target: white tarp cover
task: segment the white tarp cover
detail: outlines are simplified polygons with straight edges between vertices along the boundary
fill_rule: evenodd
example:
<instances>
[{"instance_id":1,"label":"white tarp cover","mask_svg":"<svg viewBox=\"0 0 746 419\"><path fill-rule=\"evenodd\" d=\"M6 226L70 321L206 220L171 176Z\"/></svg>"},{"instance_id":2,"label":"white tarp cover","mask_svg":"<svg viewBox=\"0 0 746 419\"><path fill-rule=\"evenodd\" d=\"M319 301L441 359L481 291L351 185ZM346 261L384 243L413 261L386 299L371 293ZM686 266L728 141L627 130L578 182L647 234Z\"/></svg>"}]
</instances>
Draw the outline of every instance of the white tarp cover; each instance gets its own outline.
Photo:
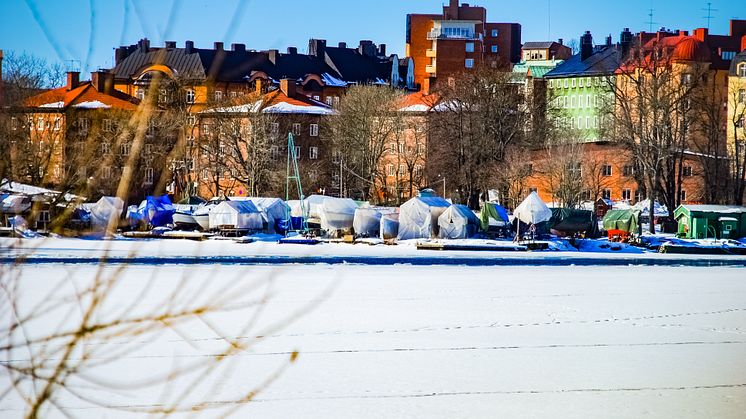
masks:
<instances>
[{"instance_id":1,"label":"white tarp cover","mask_svg":"<svg viewBox=\"0 0 746 419\"><path fill-rule=\"evenodd\" d=\"M209 227L212 229L223 227L246 230L263 230L264 218L260 210L251 201L224 201L213 208L209 213Z\"/></svg>"},{"instance_id":2,"label":"white tarp cover","mask_svg":"<svg viewBox=\"0 0 746 419\"><path fill-rule=\"evenodd\" d=\"M290 200L286 201L286 203L290 208L292 217L302 217L303 213L301 209L301 201L299 200Z\"/></svg>"},{"instance_id":3,"label":"white tarp cover","mask_svg":"<svg viewBox=\"0 0 746 419\"><path fill-rule=\"evenodd\" d=\"M396 211L396 208L384 207L360 207L355 210L353 225L353 229L356 235L368 237L378 237L380 234L380 229L381 219L384 214L390 214Z\"/></svg>"},{"instance_id":4,"label":"white tarp cover","mask_svg":"<svg viewBox=\"0 0 746 419\"><path fill-rule=\"evenodd\" d=\"M416 197L411 199L400 207L399 226L397 237L400 240L424 238L433 238L437 235L438 225L438 218L451 204L443 198L437 197Z\"/></svg>"},{"instance_id":5,"label":"white tarp cover","mask_svg":"<svg viewBox=\"0 0 746 419\"><path fill-rule=\"evenodd\" d=\"M115 219L115 226L117 225L118 221L122 214L124 207L124 201L118 197L104 196L99 199L95 204L90 207L90 216L92 229L97 230L102 230L107 228L111 219Z\"/></svg>"},{"instance_id":6,"label":"white tarp cover","mask_svg":"<svg viewBox=\"0 0 746 419\"><path fill-rule=\"evenodd\" d=\"M397 238L399 227L399 213L395 212L394 213L384 214L381 216L379 230L380 228L380 238L384 240L393 239Z\"/></svg>"},{"instance_id":7,"label":"white tarp cover","mask_svg":"<svg viewBox=\"0 0 746 419\"><path fill-rule=\"evenodd\" d=\"M341 198L327 197L318 209L321 222L321 228L331 233L341 230L351 229L353 226L355 211L358 207L354 200L347 198Z\"/></svg>"},{"instance_id":8,"label":"white tarp cover","mask_svg":"<svg viewBox=\"0 0 746 419\"><path fill-rule=\"evenodd\" d=\"M459 204L453 204L444 211L438 219L439 229L439 237L446 239L464 239L469 238L475 235L480 225L480 220L467 206Z\"/></svg>"},{"instance_id":9,"label":"white tarp cover","mask_svg":"<svg viewBox=\"0 0 746 419\"><path fill-rule=\"evenodd\" d=\"M324 202L331 197L321 195L312 195L305 198L304 203L304 208L306 212L307 218L312 219L319 220L321 217L321 208Z\"/></svg>"},{"instance_id":10,"label":"white tarp cover","mask_svg":"<svg viewBox=\"0 0 746 419\"><path fill-rule=\"evenodd\" d=\"M275 222L278 220L285 220L287 216L287 209L290 207L282 199L278 198L256 197L243 197L239 198L231 198L232 201L251 201L264 216L267 223L267 228L269 233L274 233Z\"/></svg>"},{"instance_id":11,"label":"white tarp cover","mask_svg":"<svg viewBox=\"0 0 746 419\"><path fill-rule=\"evenodd\" d=\"M669 214L667 206L660 203L657 200L654 204L654 217L667 217ZM641 215L645 216L649 216L650 199L646 199L639 202L632 206L633 209L641 210Z\"/></svg>"},{"instance_id":12,"label":"white tarp cover","mask_svg":"<svg viewBox=\"0 0 746 419\"><path fill-rule=\"evenodd\" d=\"M516 207L513 213L514 217L527 224L536 224L550 220L552 216L551 209L541 200L536 192L532 192L518 207Z\"/></svg>"}]
</instances>

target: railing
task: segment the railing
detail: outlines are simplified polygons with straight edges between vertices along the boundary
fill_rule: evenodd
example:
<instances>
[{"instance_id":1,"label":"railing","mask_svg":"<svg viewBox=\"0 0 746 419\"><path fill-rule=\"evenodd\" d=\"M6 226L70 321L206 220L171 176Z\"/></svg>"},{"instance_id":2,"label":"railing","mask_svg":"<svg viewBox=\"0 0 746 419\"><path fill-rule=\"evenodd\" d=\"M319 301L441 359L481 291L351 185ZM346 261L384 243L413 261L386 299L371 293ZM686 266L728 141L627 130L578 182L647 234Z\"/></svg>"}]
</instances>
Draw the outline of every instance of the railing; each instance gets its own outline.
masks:
<instances>
[{"instance_id":1,"label":"railing","mask_svg":"<svg viewBox=\"0 0 746 419\"><path fill-rule=\"evenodd\" d=\"M448 39L452 39L475 40L482 40L483 38L482 34L477 34L477 33L465 35L461 35L451 34L448 35L438 30L433 30L427 33L427 40Z\"/></svg>"},{"instance_id":2,"label":"railing","mask_svg":"<svg viewBox=\"0 0 746 419\"><path fill-rule=\"evenodd\" d=\"M426 65L425 70L426 73L431 74L435 74L436 72L436 66L434 65Z\"/></svg>"}]
</instances>

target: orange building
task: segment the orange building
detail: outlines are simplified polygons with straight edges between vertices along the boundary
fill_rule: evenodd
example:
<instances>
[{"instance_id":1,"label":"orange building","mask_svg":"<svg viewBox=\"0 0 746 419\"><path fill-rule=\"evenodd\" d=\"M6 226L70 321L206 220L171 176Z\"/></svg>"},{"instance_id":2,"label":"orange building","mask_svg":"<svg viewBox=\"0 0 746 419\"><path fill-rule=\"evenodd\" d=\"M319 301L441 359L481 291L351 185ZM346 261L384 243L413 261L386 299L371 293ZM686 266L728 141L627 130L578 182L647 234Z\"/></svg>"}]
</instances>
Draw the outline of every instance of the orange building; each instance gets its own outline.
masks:
<instances>
[{"instance_id":1,"label":"orange building","mask_svg":"<svg viewBox=\"0 0 746 419\"><path fill-rule=\"evenodd\" d=\"M500 66L519 62L521 57L521 25L516 23L487 23L487 12L485 8L466 4L459 4L459 0L450 0L449 5L443 7L443 14L407 14L406 43L406 56L412 58L414 63L414 81L422 89L428 91L433 87L438 79L446 82L460 73L477 67L481 65Z\"/></svg>"}]
</instances>

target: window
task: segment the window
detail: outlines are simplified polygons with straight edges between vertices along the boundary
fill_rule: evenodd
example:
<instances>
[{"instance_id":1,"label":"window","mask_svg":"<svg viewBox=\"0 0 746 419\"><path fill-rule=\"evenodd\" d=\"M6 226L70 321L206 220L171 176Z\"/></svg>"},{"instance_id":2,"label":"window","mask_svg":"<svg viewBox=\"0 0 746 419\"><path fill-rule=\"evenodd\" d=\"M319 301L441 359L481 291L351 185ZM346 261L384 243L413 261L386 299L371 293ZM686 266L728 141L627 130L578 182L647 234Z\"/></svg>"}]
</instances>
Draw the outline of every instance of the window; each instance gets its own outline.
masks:
<instances>
[{"instance_id":1,"label":"window","mask_svg":"<svg viewBox=\"0 0 746 419\"><path fill-rule=\"evenodd\" d=\"M494 53L498 53L498 46L496 45L492 45L491 48L491 52Z\"/></svg>"},{"instance_id":2,"label":"window","mask_svg":"<svg viewBox=\"0 0 746 419\"><path fill-rule=\"evenodd\" d=\"M111 147L109 143L102 143L101 146L101 151L103 155L109 155L111 152Z\"/></svg>"},{"instance_id":3,"label":"window","mask_svg":"<svg viewBox=\"0 0 746 419\"><path fill-rule=\"evenodd\" d=\"M590 108L591 106L591 97L590 95L586 95L586 107Z\"/></svg>"},{"instance_id":4,"label":"window","mask_svg":"<svg viewBox=\"0 0 746 419\"><path fill-rule=\"evenodd\" d=\"M165 103L169 102L169 95L167 90L165 89L160 89L159 94L159 100L158 98L159 103Z\"/></svg>"},{"instance_id":5,"label":"window","mask_svg":"<svg viewBox=\"0 0 746 419\"><path fill-rule=\"evenodd\" d=\"M472 42L469 42L465 43L465 51L468 53L473 53L474 51L474 43Z\"/></svg>"},{"instance_id":6,"label":"window","mask_svg":"<svg viewBox=\"0 0 746 419\"><path fill-rule=\"evenodd\" d=\"M61 128L62 121L61 117L55 117L54 121L53 126L54 131L59 131Z\"/></svg>"},{"instance_id":7,"label":"window","mask_svg":"<svg viewBox=\"0 0 746 419\"><path fill-rule=\"evenodd\" d=\"M203 169L202 172L202 176L203 180L209 180L210 178L210 174L208 169Z\"/></svg>"},{"instance_id":8,"label":"window","mask_svg":"<svg viewBox=\"0 0 746 419\"><path fill-rule=\"evenodd\" d=\"M144 100L145 94L144 89L141 88L137 88L135 91L135 97L139 99L140 100Z\"/></svg>"},{"instance_id":9,"label":"window","mask_svg":"<svg viewBox=\"0 0 746 419\"><path fill-rule=\"evenodd\" d=\"M414 171L413 171L415 179L416 178L422 178L423 168L421 165L415 165L414 167Z\"/></svg>"},{"instance_id":10,"label":"window","mask_svg":"<svg viewBox=\"0 0 746 419\"><path fill-rule=\"evenodd\" d=\"M270 158L274 160L278 159L279 157L279 151L277 146L271 146L269 152L270 150Z\"/></svg>"},{"instance_id":11,"label":"window","mask_svg":"<svg viewBox=\"0 0 746 419\"><path fill-rule=\"evenodd\" d=\"M571 79L571 87L574 88L576 87L576 79L572 78L574 79Z\"/></svg>"},{"instance_id":12,"label":"window","mask_svg":"<svg viewBox=\"0 0 746 419\"><path fill-rule=\"evenodd\" d=\"M395 176L395 167L393 164L389 164L385 167L387 167L387 175L390 176Z\"/></svg>"},{"instance_id":13,"label":"window","mask_svg":"<svg viewBox=\"0 0 746 419\"><path fill-rule=\"evenodd\" d=\"M146 135L151 136L153 136L154 135L156 130L156 126L155 122L151 120L148 124L148 128L146 134Z\"/></svg>"},{"instance_id":14,"label":"window","mask_svg":"<svg viewBox=\"0 0 746 419\"><path fill-rule=\"evenodd\" d=\"M105 132L115 132L115 125L116 127L115 121L114 121L110 119L104 119L103 122L102 126L102 130Z\"/></svg>"},{"instance_id":15,"label":"window","mask_svg":"<svg viewBox=\"0 0 746 419\"><path fill-rule=\"evenodd\" d=\"M627 165L623 166L623 176L628 177L632 177L634 174L634 167L631 165Z\"/></svg>"},{"instance_id":16,"label":"window","mask_svg":"<svg viewBox=\"0 0 746 419\"><path fill-rule=\"evenodd\" d=\"M320 96L318 95L314 95L313 98L314 100L319 101L320 101Z\"/></svg>"},{"instance_id":17,"label":"window","mask_svg":"<svg viewBox=\"0 0 746 419\"><path fill-rule=\"evenodd\" d=\"M103 166L101 172L101 177L104 179L110 179L112 176L112 171L110 166Z\"/></svg>"},{"instance_id":18,"label":"window","mask_svg":"<svg viewBox=\"0 0 746 419\"><path fill-rule=\"evenodd\" d=\"M746 77L746 62L745 62L743 63L742 63L738 66L737 75L740 77Z\"/></svg>"},{"instance_id":19,"label":"window","mask_svg":"<svg viewBox=\"0 0 746 419\"><path fill-rule=\"evenodd\" d=\"M301 129L302 127L300 123L294 123L292 127L292 131L293 135L300 135L301 133Z\"/></svg>"},{"instance_id":20,"label":"window","mask_svg":"<svg viewBox=\"0 0 746 419\"><path fill-rule=\"evenodd\" d=\"M299 161L301 158L301 146L295 146L294 150L295 156Z\"/></svg>"},{"instance_id":21,"label":"window","mask_svg":"<svg viewBox=\"0 0 746 419\"><path fill-rule=\"evenodd\" d=\"M223 91L218 90L214 92L214 101L219 102L223 100Z\"/></svg>"},{"instance_id":22,"label":"window","mask_svg":"<svg viewBox=\"0 0 746 419\"><path fill-rule=\"evenodd\" d=\"M340 99L338 96L334 96L333 99L333 107L339 107L339 103Z\"/></svg>"},{"instance_id":23,"label":"window","mask_svg":"<svg viewBox=\"0 0 746 419\"><path fill-rule=\"evenodd\" d=\"M611 198L611 190L609 189L605 189L602 191L602 195L603 199L607 199L610 200Z\"/></svg>"},{"instance_id":24,"label":"window","mask_svg":"<svg viewBox=\"0 0 746 419\"><path fill-rule=\"evenodd\" d=\"M746 103L746 89L739 89L738 96L738 102L741 103Z\"/></svg>"},{"instance_id":25,"label":"window","mask_svg":"<svg viewBox=\"0 0 746 419\"><path fill-rule=\"evenodd\" d=\"M314 160L318 159L318 147L310 147L309 150L309 159Z\"/></svg>"},{"instance_id":26,"label":"window","mask_svg":"<svg viewBox=\"0 0 746 419\"><path fill-rule=\"evenodd\" d=\"M394 155L396 154L397 150L397 148L396 143L390 143L389 146L389 154Z\"/></svg>"},{"instance_id":27,"label":"window","mask_svg":"<svg viewBox=\"0 0 746 419\"><path fill-rule=\"evenodd\" d=\"M87 118L78 118L77 121L77 125L79 130L84 133L88 131L90 124L90 120Z\"/></svg>"},{"instance_id":28,"label":"window","mask_svg":"<svg viewBox=\"0 0 746 419\"><path fill-rule=\"evenodd\" d=\"M186 103L190 103L188 104L194 103L195 99L195 93L193 89L187 89L186 91L185 100L186 98Z\"/></svg>"},{"instance_id":29,"label":"window","mask_svg":"<svg viewBox=\"0 0 746 419\"><path fill-rule=\"evenodd\" d=\"M234 99L238 97L238 92L234 91L231 91L230 94L230 98Z\"/></svg>"},{"instance_id":30,"label":"window","mask_svg":"<svg viewBox=\"0 0 746 419\"><path fill-rule=\"evenodd\" d=\"M492 37L497 37L498 35L498 31L497 29L493 29L491 33Z\"/></svg>"},{"instance_id":31,"label":"window","mask_svg":"<svg viewBox=\"0 0 746 419\"><path fill-rule=\"evenodd\" d=\"M554 87L553 84L553 80L550 79L548 82L548 84L549 88L553 88Z\"/></svg>"},{"instance_id":32,"label":"window","mask_svg":"<svg viewBox=\"0 0 746 419\"><path fill-rule=\"evenodd\" d=\"M196 125L196 117L194 116L187 116L186 121L188 126L192 126Z\"/></svg>"},{"instance_id":33,"label":"window","mask_svg":"<svg viewBox=\"0 0 746 419\"><path fill-rule=\"evenodd\" d=\"M585 128L587 129L591 128L590 116L586 116L585 119Z\"/></svg>"},{"instance_id":34,"label":"window","mask_svg":"<svg viewBox=\"0 0 746 419\"><path fill-rule=\"evenodd\" d=\"M591 191L589 190L585 190L583 192L582 190L580 197L582 202L583 201L590 201L591 199Z\"/></svg>"},{"instance_id":35,"label":"window","mask_svg":"<svg viewBox=\"0 0 746 419\"><path fill-rule=\"evenodd\" d=\"M679 198L682 202L687 200L687 194L685 190L682 190L681 189Z\"/></svg>"},{"instance_id":36,"label":"window","mask_svg":"<svg viewBox=\"0 0 746 419\"><path fill-rule=\"evenodd\" d=\"M122 156L128 156L130 153L131 149L131 145L129 144L122 144L120 147L120 151Z\"/></svg>"},{"instance_id":37,"label":"window","mask_svg":"<svg viewBox=\"0 0 746 419\"><path fill-rule=\"evenodd\" d=\"M315 137L317 137L319 134L319 125L317 124L310 124L310 136Z\"/></svg>"},{"instance_id":38,"label":"window","mask_svg":"<svg viewBox=\"0 0 746 419\"><path fill-rule=\"evenodd\" d=\"M468 68L473 68L474 66L474 59L466 59L465 62L465 67Z\"/></svg>"},{"instance_id":39,"label":"window","mask_svg":"<svg viewBox=\"0 0 746 419\"><path fill-rule=\"evenodd\" d=\"M693 175L692 168L691 166L684 166L682 172L684 173L682 173L684 177L690 177Z\"/></svg>"},{"instance_id":40,"label":"window","mask_svg":"<svg viewBox=\"0 0 746 419\"><path fill-rule=\"evenodd\" d=\"M577 106L577 98L576 96L572 96L571 99L571 103L570 107L572 108L576 108Z\"/></svg>"},{"instance_id":41,"label":"window","mask_svg":"<svg viewBox=\"0 0 746 419\"><path fill-rule=\"evenodd\" d=\"M536 187L529 187L529 193L533 193L536 192L538 193L538 188Z\"/></svg>"},{"instance_id":42,"label":"window","mask_svg":"<svg viewBox=\"0 0 746 419\"><path fill-rule=\"evenodd\" d=\"M332 163L337 164L341 162L341 153L338 151L333 151L332 156Z\"/></svg>"},{"instance_id":43,"label":"window","mask_svg":"<svg viewBox=\"0 0 746 419\"><path fill-rule=\"evenodd\" d=\"M571 177L578 178L582 177L582 164L580 163L570 163L567 165L567 169L568 173ZM531 167L531 170L533 170L533 167Z\"/></svg>"},{"instance_id":44,"label":"window","mask_svg":"<svg viewBox=\"0 0 746 419\"><path fill-rule=\"evenodd\" d=\"M403 175L408 172L407 171L406 165L399 165L399 167L398 171L399 175Z\"/></svg>"},{"instance_id":45,"label":"window","mask_svg":"<svg viewBox=\"0 0 746 419\"><path fill-rule=\"evenodd\" d=\"M152 155L153 153L153 145L151 144L145 144L144 149L144 155Z\"/></svg>"},{"instance_id":46,"label":"window","mask_svg":"<svg viewBox=\"0 0 746 419\"><path fill-rule=\"evenodd\" d=\"M690 74L682 74L681 77L681 83L684 84L690 84L692 79L692 75Z\"/></svg>"},{"instance_id":47,"label":"window","mask_svg":"<svg viewBox=\"0 0 746 419\"><path fill-rule=\"evenodd\" d=\"M206 134L210 134L210 125L206 123L205 122L202 126L202 133L208 135Z\"/></svg>"},{"instance_id":48,"label":"window","mask_svg":"<svg viewBox=\"0 0 746 419\"><path fill-rule=\"evenodd\" d=\"M722 51L721 54L721 58L726 61L731 60L735 57L736 53L735 51Z\"/></svg>"},{"instance_id":49,"label":"window","mask_svg":"<svg viewBox=\"0 0 746 419\"><path fill-rule=\"evenodd\" d=\"M577 127L578 129L582 129L583 117L578 117L577 122Z\"/></svg>"},{"instance_id":50,"label":"window","mask_svg":"<svg viewBox=\"0 0 746 419\"><path fill-rule=\"evenodd\" d=\"M272 123L271 126L271 134L276 135L279 133L279 123Z\"/></svg>"},{"instance_id":51,"label":"window","mask_svg":"<svg viewBox=\"0 0 746 419\"><path fill-rule=\"evenodd\" d=\"M144 182L147 185L151 185L153 184L154 176L154 169L149 167L145 169L145 173Z\"/></svg>"},{"instance_id":52,"label":"window","mask_svg":"<svg viewBox=\"0 0 746 419\"><path fill-rule=\"evenodd\" d=\"M37 129L38 131L42 131L44 130L45 122L44 118L42 117L38 117L37 122Z\"/></svg>"},{"instance_id":53,"label":"window","mask_svg":"<svg viewBox=\"0 0 746 419\"><path fill-rule=\"evenodd\" d=\"M631 200L631 190L629 189L625 189L623 190L622 191L622 200L628 201Z\"/></svg>"},{"instance_id":54,"label":"window","mask_svg":"<svg viewBox=\"0 0 746 419\"><path fill-rule=\"evenodd\" d=\"M331 96L327 96L325 101L328 106L333 106L333 97Z\"/></svg>"},{"instance_id":55,"label":"window","mask_svg":"<svg viewBox=\"0 0 746 419\"><path fill-rule=\"evenodd\" d=\"M424 156L426 153L426 148L424 144L418 144L416 148L416 153L421 156Z\"/></svg>"},{"instance_id":56,"label":"window","mask_svg":"<svg viewBox=\"0 0 746 419\"><path fill-rule=\"evenodd\" d=\"M602 176L607 177L611 177L613 172L612 167L611 165L603 165L602 170Z\"/></svg>"},{"instance_id":57,"label":"window","mask_svg":"<svg viewBox=\"0 0 746 419\"><path fill-rule=\"evenodd\" d=\"M568 88L569 86L569 81L568 79L564 79L564 88Z\"/></svg>"},{"instance_id":58,"label":"window","mask_svg":"<svg viewBox=\"0 0 746 419\"><path fill-rule=\"evenodd\" d=\"M598 128L598 123L599 119L598 116L594 116L593 119L593 128Z\"/></svg>"},{"instance_id":59,"label":"window","mask_svg":"<svg viewBox=\"0 0 746 419\"><path fill-rule=\"evenodd\" d=\"M584 88L584 81L581 77L581 79L579 79L578 83L578 87L582 88L583 86Z\"/></svg>"}]
</instances>

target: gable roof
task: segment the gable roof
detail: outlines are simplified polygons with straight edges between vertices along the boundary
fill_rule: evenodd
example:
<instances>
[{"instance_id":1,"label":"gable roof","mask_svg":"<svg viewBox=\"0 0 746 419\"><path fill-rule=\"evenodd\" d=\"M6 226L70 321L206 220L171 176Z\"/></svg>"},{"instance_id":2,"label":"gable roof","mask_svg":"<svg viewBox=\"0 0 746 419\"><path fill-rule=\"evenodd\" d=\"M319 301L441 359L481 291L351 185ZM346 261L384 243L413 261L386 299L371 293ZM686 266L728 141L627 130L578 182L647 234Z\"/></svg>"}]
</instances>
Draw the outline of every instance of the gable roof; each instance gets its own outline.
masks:
<instances>
[{"instance_id":1,"label":"gable roof","mask_svg":"<svg viewBox=\"0 0 746 419\"><path fill-rule=\"evenodd\" d=\"M123 93L115 90L110 93L103 93L95 89L91 82L83 82L76 88L69 90L65 87L50 90L29 98L24 102L25 106L33 108L52 109L66 109L71 107L81 109L105 109L112 108L126 110L135 110L139 100Z\"/></svg>"},{"instance_id":2,"label":"gable roof","mask_svg":"<svg viewBox=\"0 0 746 419\"><path fill-rule=\"evenodd\" d=\"M224 107L209 109L202 112L208 114L224 113L228 114L245 113L252 113L293 114L328 115L334 114L334 110L330 106L314 100L302 95L298 95L294 97L289 97L278 88L264 95L259 99Z\"/></svg>"},{"instance_id":3,"label":"gable roof","mask_svg":"<svg viewBox=\"0 0 746 419\"><path fill-rule=\"evenodd\" d=\"M361 54L358 50L349 48L325 47L325 63L340 75L342 80L349 82L364 83L386 83L390 82L393 64L388 58L382 59Z\"/></svg>"},{"instance_id":4,"label":"gable roof","mask_svg":"<svg viewBox=\"0 0 746 419\"><path fill-rule=\"evenodd\" d=\"M613 45L611 46L597 46L594 50L593 54L585 60L582 60L580 53L574 55L552 70L546 73L544 77L548 79L579 76L610 75L614 73L620 65L621 57L621 52Z\"/></svg>"},{"instance_id":5,"label":"gable roof","mask_svg":"<svg viewBox=\"0 0 746 419\"><path fill-rule=\"evenodd\" d=\"M528 41L523 44L522 48L525 49L548 49L552 47L555 42L551 41L538 42Z\"/></svg>"}]
</instances>

